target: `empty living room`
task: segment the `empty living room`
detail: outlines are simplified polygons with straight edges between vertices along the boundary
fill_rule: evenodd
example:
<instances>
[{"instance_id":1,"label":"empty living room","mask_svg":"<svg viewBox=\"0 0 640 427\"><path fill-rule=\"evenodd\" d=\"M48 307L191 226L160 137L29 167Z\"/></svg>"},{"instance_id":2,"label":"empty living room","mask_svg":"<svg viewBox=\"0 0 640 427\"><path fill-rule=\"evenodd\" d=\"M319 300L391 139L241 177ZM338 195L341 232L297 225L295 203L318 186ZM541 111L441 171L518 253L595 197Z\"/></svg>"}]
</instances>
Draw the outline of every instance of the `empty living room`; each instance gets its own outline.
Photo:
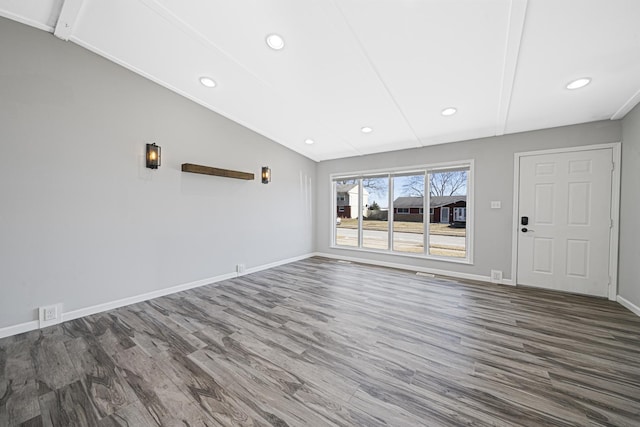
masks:
<instances>
[{"instance_id":1,"label":"empty living room","mask_svg":"<svg viewBox=\"0 0 640 427\"><path fill-rule=\"evenodd\" d=\"M312 0L193 1L155 0L0 0L0 427L68 426L127 427L180 426L640 426L640 11L637 0Z\"/></svg>"}]
</instances>

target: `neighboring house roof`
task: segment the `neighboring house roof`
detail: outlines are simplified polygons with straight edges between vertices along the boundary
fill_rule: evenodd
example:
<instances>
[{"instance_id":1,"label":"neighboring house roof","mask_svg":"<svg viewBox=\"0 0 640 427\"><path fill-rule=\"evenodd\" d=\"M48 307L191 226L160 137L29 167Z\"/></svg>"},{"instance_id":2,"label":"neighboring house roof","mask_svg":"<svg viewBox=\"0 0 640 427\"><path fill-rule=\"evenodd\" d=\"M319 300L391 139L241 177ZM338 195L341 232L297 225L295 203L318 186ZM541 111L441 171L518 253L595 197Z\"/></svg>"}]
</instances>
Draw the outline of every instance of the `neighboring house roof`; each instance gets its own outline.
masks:
<instances>
[{"instance_id":1,"label":"neighboring house roof","mask_svg":"<svg viewBox=\"0 0 640 427\"><path fill-rule=\"evenodd\" d=\"M430 207L435 208L448 205L457 203L461 201L466 202L466 195L459 195L457 196L434 196L430 198Z\"/></svg>"},{"instance_id":2,"label":"neighboring house roof","mask_svg":"<svg viewBox=\"0 0 640 427\"><path fill-rule=\"evenodd\" d=\"M394 200L394 208L423 208L423 197L399 197Z\"/></svg>"},{"instance_id":3,"label":"neighboring house roof","mask_svg":"<svg viewBox=\"0 0 640 427\"><path fill-rule=\"evenodd\" d=\"M337 184L336 187L336 192L339 193L347 193L353 189L355 186L356 188L358 184Z\"/></svg>"},{"instance_id":4,"label":"neighboring house roof","mask_svg":"<svg viewBox=\"0 0 640 427\"><path fill-rule=\"evenodd\" d=\"M430 207L435 208L457 203L461 201L466 202L466 196L461 195L459 196L434 196L430 198ZM423 208L423 197L415 197L399 197L394 200L394 208Z\"/></svg>"},{"instance_id":5,"label":"neighboring house roof","mask_svg":"<svg viewBox=\"0 0 640 427\"><path fill-rule=\"evenodd\" d=\"M337 184L336 187L336 193L348 193L355 189L357 190L358 184ZM363 187L363 192L364 196L369 194L365 187L364 189Z\"/></svg>"}]
</instances>

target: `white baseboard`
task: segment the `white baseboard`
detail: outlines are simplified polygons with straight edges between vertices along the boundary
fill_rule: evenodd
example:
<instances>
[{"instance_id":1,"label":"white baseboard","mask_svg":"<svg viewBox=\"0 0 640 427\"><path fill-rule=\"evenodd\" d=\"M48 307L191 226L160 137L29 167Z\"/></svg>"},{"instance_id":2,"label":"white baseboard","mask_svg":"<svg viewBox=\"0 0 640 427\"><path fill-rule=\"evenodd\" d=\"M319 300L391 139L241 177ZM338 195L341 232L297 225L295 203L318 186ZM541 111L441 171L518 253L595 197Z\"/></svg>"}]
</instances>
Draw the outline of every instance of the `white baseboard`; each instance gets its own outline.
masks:
<instances>
[{"instance_id":1,"label":"white baseboard","mask_svg":"<svg viewBox=\"0 0 640 427\"><path fill-rule=\"evenodd\" d=\"M39 328L39 321L37 320L27 322L23 323L2 328L0 328L0 339L3 338L31 331Z\"/></svg>"},{"instance_id":2,"label":"white baseboard","mask_svg":"<svg viewBox=\"0 0 640 427\"><path fill-rule=\"evenodd\" d=\"M623 297L619 295L617 295L617 302L619 303L632 312L638 316L640 316L640 307L629 301Z\"/></svg>"},{"instance_id":3,"label":"white baseboard","mask_svg":"<svg viewBox=\"0 0 640 427\"><path fill-rule=\"evenodd\" d=\"M229 273L221 275L183 284L150 292L109 302L75 310L63 313L62 318L63 322L110 310L156 298L194 288L234 278L238 275L235 273Z\"/></svg>"},{"instance_id":4,"label":"white baseboard","mask_svg":"<svg viewBox=\"0 0 640 427\"><path fill-rule=\"evenodd\" d=\"M303 255L296 257L290 258L272 263L246 269L244 274L237 274L240 276L257 272L265 270L287 264L305 259L312 257L316 255L315 253L311 253Z\"/></svg>"},{"instance_id":5,"label":"white baseboard","mask_svg":"<svg viewBox=\"0 0 640 427\"><path fill-rule=\"evenodd\" d=\"M250 268L246 270L242 275L235 272L195 281L138 295L79 309L66 312L62 314L62 322L72 320L129 305L149 300L171 294L218 282L235 278L239 276L248 274L264 270L296 261L312 257L314 253L304 255ZM0 328L0 338L7 337L30 331L39 329L39 320L34 320L20 324Z\"/></svg>"},{"instance_id":6,"label":"white baseboard","mask_svg":"<svg viewBox=\"0 0 640 427\"><path fill-rule=\"evenodd\" d=\"M353 257L318 252L314 254L316 256L361 263L366 264L387 267L404 270L413 271L457 278L462 279L493 283L490 276L485 276L438 269L427 268L404 264ZM510 280L504 278L500 284L511 285L514 283Z\"/></svg>"}]
</instances>

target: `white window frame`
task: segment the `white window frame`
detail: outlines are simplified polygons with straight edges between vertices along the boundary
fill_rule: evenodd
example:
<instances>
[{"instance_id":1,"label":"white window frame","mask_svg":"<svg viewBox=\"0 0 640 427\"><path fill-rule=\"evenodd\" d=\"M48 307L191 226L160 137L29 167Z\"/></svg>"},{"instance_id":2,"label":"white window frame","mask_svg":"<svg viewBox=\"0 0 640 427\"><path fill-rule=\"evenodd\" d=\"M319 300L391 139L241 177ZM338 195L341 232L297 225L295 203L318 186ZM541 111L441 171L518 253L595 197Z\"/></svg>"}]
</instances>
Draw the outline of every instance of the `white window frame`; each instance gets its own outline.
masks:
<instances>
[{"instance_id":1,"label":"white window frame","mask_svg":"<svg viewBox=\"0 0 640 427\"><path fill-rule=\"evenodd\" d=\"M453 210L453 219L455 223L455 221L466 222L466 207L454 207ZM456 219L460 217L460 212L462 212L462 215L461 215L463 219Z\"/></svg>"},{"instance_id":2,"label":"white window frame","mask_svg":"<svg viewBox=\"0 0 640 427\"><path fill-rule=\"evenodd\" d=\"M410 209L408 208L396 208L397 212L395 212L399 215L411 214L410 213ZM402 213L401 211L402 209Z\"/></svg>"},{"instance_id":3,"label":"white window frame","mask_svg":"<svg viewBox=\"0 0 640 427\"><path fill-rule=\"evenodd\" d=\"M475 231L474 220L474 159L451 162L421 165L391 169L383 169L356 171L355 172L330 174L329 183L332 190L331 238L330 248L334 249L387 254L410 258L429 259L461 264L473 265L474 255L474 235ZM381 176L387 175L391 177L401 174L425 174L425 194L429 194L429 181L428 174L452 170L467 170L466 232L466 258L459 258L428 254L430 230L429 232L430 220L423 221L425 228L424 234L425 238L425 253L419 254L394 251L392 246L394 213L393 200L393 180L389 179L389 212L388 222L389 244L389 249L384 250L367 248L362 248L362 208L360 207L358 232L359 236L359 247L336 245L336 236L335 211L336 207L335 186L335 181L350 179L358 179L360 190L363 177L369 177L374 175ZM423 213L432 209L429 205L430 197L424 197Z\"/></svg>"}]
</instances>

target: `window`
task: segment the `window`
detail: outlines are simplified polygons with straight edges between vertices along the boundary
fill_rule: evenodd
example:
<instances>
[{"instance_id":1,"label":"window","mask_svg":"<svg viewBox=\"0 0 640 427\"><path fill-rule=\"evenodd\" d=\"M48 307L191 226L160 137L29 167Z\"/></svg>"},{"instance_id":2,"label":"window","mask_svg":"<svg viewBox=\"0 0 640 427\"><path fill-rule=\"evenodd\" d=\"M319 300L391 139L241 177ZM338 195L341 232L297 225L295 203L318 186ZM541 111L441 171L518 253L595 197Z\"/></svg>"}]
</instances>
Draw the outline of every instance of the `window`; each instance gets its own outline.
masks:
<instances>
[{"instance_id":1,"label":"window","mask_svg":"<svg viewBox=\"0 0 640 427\"><path fill-rule=\"evenodd\" d=\"M342 220L333 222L333 245L358 250L376 251L472 263L470 238L472 229L471 181L473 161L456 164L438 165L421 167L409 172L391 170L369 174L333 177L333 199L337 204L333 209ZM430 215L425 218L426 208Z\"/></svg>"},{"instance_id":2,"label":"window","mask_svg":"<svg viewBox=\"0 0 640 427\"><path fill-rule=\"evenodd\" d=\"M334 194L351 192L356 194L356 202L354 206L352 199L348 205L341 206L337 206L337 217L342 219L338 222L334 217L335 230L334 238L337 245L351 247L359 247L359 230L358 221L359 213L358 209L359 203L357 199L359 184L359 180L355 179L350 179L346 180L339 180L334 183ZM339 197L346 199L343 195ZM339 199L336 196L334 200Z\"/></svg>"},{"instance_id":3,"label":"window","mask_svg":"<svg viewBox=\"0 0 640 427\"><path fill-rule=\"evenodd\" d=\"M389 231L388 218L388 202L389 180L386 175L381 177L368 177L362 179L362 185L363 203L365 207L363 210L362 233L362 247L370 249L388 250L388 235Z\"/></svg>"},{"instance_id":4,"label":"window","mask_svg":"<svg viewBox=\"0 0 640 427\"><path fill-rule=\"evenodd\" d=\"M393 183L394 195L392 203L400 205L406 208L398 208L398 215L393 218L393 251L405 253L420 254L424 254L424 222L422 217L417 214L408 215L411 208L419 208L424 206L425 171L420 173L400 174L391 175L391 179ZM401 215L401 209L405 211Z\"/></svg>"},{"instance_id":5,"label":"window","mask_svg":"<svg viewBox=\"0 0 640 427\"><path fill-rule=\"evenodd\" d=\"M468 239L469 229L466 219L466 210L468 201L469 175L470 167L439 170L435 169L428 171L430 196L435 213L430 220L428 254L436 256L469 259L468 252Z\"/></svg>"}]
</instances>

